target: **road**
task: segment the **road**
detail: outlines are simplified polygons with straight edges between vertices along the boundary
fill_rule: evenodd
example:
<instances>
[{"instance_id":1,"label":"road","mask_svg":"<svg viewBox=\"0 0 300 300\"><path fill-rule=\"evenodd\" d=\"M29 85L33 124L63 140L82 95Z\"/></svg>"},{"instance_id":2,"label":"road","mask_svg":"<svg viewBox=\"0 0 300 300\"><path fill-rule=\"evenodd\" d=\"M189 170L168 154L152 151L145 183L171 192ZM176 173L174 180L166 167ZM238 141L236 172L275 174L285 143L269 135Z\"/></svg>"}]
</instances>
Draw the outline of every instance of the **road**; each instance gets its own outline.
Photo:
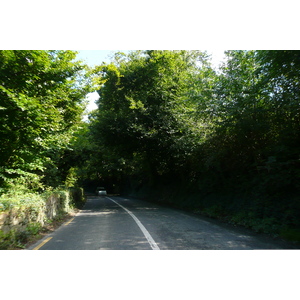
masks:
<instances>
[{"instance_id":1,"label":"road","mask_svg":"<svg viewBox=\"0 0 300 300\"><path fill-rule=\"evenodd\" d=\"M293 249L293 246L281 241L276 241L264 235L259 235L247 230L228 225L190 213L131 198L117 197L105 197L89 196L85 207L73 218L65 223L52 233L28 248L28 250L240 250L263 249Z\"/></svg>"}]
</instances>

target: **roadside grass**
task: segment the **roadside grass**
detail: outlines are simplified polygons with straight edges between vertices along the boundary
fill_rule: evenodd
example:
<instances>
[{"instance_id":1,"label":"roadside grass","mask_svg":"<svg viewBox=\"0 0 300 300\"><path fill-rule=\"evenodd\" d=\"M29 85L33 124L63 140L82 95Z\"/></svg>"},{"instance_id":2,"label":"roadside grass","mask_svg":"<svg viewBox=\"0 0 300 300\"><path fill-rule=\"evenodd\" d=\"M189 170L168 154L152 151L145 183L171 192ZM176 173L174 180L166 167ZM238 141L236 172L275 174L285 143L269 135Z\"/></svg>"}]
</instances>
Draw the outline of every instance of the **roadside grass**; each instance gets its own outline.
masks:
<instances>
[{"instance_id":1,"label":"roadside grass","mask_svg":"<svg viewBox=\"0 0 300 300\"><path fill-rule=\"evenodd\" d=\"M263 217L254 211L245 210L236 212L227 211L220 207L216 205L206 208L202 210L197 210L197 213L212 218L231 224L244 227L252 230L257 233L262 233L267 234L275 238L280 238L293 243L300 244L300 228L298 228L293 224L289 224L282 221L282 219L279 219L273 216L267 216Z\"/></svg>"},{"instance_id":2,"label":"roadside grass","mask_svg":"<svg viewBox=\"0 0 300 300\"><path fill-rule=\"evenodd\" d=\"M75 215L84 204L86 200L82 189L71 189L69 190L57 190L49 191L43 194L25 193L13 193L2 195L0 198L0 214L9 214L9 218L20 219L21 223L19 227L12 226L12 229L7 232L0 231L0 250L18 250L27 248L27 247L55 229ZM57 214L52 219L48 219L45 214L46 200L50 195L58 195L59 203Z\"/></svg>"},{"instance_id":3,"label":"roadside grass","mask_svg":"<svg viewBox=\"0 0 300 300\"><path fill-rule=\"evenodd\" d=\"M35 243L42 238L55 230L74 216L79 210L75 208L71 212L63 214L57 215L54 219L46 221L44 226L42 226L38 223L32 223L27 226L25 230L19 232L12 230L5 234L0 230L0 250L22 250L27 248L31 245Z\"/></svg>"},{"instance_id":4,"label":"roadside grass","mask_svg":"<svg viewBox=\"0 0 300 300\"><path fill-rule=\"evenodd\" d=\"M300 228L285 228L280 231L279 236L283 238L292 242L295 242L300 243Z\"/></svg>"}]
</instances>

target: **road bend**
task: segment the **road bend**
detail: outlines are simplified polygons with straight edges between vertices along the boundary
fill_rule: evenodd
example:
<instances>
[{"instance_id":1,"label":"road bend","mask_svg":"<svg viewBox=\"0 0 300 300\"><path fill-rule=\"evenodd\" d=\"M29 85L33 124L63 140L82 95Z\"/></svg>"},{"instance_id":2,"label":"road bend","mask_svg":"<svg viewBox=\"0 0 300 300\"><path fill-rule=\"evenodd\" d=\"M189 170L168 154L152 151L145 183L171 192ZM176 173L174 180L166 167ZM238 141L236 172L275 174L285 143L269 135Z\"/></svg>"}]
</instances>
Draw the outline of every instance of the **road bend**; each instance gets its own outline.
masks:
<instances>
[{"instance_id":1,"label":"road bend","mask_svg":"<svg viewBox=\"0 0 300 300\"><path fill-rule=\"evenodd\" d=\"M296 247L283 241L277 241L265 235L256 234L248 230L235 227L193 214L136 199L120 197L109 197L89 196L83 209L73 218L65 223L52 233L28 248L28 250L228 250L281 249L295 249Z\"/></svg>"}]
</instances>

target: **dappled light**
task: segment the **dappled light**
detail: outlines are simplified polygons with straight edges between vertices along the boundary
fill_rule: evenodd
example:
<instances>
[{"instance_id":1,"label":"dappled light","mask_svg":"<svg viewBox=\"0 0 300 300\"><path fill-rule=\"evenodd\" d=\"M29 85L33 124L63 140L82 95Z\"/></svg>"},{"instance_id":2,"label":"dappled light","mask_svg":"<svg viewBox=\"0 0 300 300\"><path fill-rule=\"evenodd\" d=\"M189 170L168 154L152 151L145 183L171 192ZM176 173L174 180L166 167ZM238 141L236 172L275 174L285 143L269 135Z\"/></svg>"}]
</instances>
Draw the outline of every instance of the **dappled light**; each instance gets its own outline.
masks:
<instances>
[{"instance_id":1,"label":"dappled light","mask_svg":"<svg viewBox=\"0 0 300 300\"><path fill-rule=\"evenodd\" d=\"M88 197L86 205L74 219L57 230L46 243L41 246L41 250L53 249L68 250L82 250L86 249L93 250L166 250L242 250L265 249L277 249L288 248L292 245L277 242L266 236L260 236L244 229L222 224L196 215L138 200L119 197L102 197L98 199ZM154 247L151 243L156 243Z\"/></svg>"},{"instance_id":2,"label":"dappled light","mask_svg":"<svg viewBox=\"0 0 300 300\"><path fill-rule=\"evenodd\" d=\"M203 221L201 227L180 225L168 214L164 214L157 204L196 213L204 217L214 218L231 226L242 226L258 234L266 234L274 238L286 239L296 244L300 242L300 107L299 103L300 51L282 50L232 50L224 52L224 62L216 71L207 51L193 50L136 50L116 53L109 63L89 67L77 59L75 50L0 50L0 220L5 232L0 232L0 248L23 248L23 242L48 220L44 216L61 215L83 207L82 188L89 199L80 214L82 228L89 228L97 238L108 241L112 248L117 247L117 236L105 222L110 218L116 221L114 229L120 232L129 225L122 219L128 211L145 216L145 225L152 227L151 219L158 216L164 222L155 234L161 235L182 250L188 244L191 249L199 247L198 241L210 240L210 246L217 250L220 244L227 249L247 249L253 247L251 237L242 234L239 241L228 234L224 235ZM90 93L96 93L96 103L87 118L83 120ZM124 247L143 244L132 232L124 239ZM124 195L119 206L115 203L108 204L106 196ZM53 209L47 204L47 199L54 194L60 199ZM15 209L20 209L19 220L9 223ZM90 243L90 237L85 243L84 238L80 247ZM95 217L97 227L89 223ZM23 220L26 211L29 219ZM121 210L123 204L129 211Z\"/></svg>"}]
</instances>

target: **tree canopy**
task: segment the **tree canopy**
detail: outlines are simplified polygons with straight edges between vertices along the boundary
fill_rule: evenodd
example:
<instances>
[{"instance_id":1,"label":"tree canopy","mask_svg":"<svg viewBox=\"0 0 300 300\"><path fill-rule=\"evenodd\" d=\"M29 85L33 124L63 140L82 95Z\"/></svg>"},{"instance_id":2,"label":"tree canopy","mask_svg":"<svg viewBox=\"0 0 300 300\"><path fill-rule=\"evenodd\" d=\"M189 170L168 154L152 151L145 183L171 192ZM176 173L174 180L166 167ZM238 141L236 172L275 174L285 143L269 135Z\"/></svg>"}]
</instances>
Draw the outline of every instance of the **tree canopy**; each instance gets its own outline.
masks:
<instances>
[{"instance_id":1,"label":"tree canopy","mask_svg":"<svg viewBox=\"0 0 300 300\"><path fill-rule=\"evenodd\" d=\"M128 54L117 52L112 63L96 66L92 71L76 59L76 53L72 51L0 51L0 188L5 191L18 183L33 189L62 184L89 183L105 185L113 192L135 191L148 187L148 192L158 190L162 193L168 190L167 199L181 195L179 202L187 204L193 202L193 206L211 214L217 212L222 215L231 215L232 222L246 220L255 225L255 218L263 218L269 227L300 226L299 178L300 174L300 109L299 102L300 51L273 51L239 50L225 51L226 58L218 72L213 68L206 52L181 50L156 50L132 51ZM90 114L88 122L81 122L85 95L96 88L99 95L98 108ZM194 202L184 197L191 193L198 196Z\"/></svg>"},{"instance_id":2,"label":"tree canopy","mask_svg":"<svg viewBox=\"0 0 300 300\"><path fill-rule=\"evenodd\" d=\"M226 51L227 59L217 74L210 64L209 58L205 52L195 51L167 51L149 50L147 51L134 51L129 54L117 53L114 62L97 67L96 75L100 84L98 108L90 118L90 129L91 139L99 149L99 170L107 164L107 172L113 171L112 162L115 169L131 172L142 172L154 176L170 173L178 175L187 172L187 166L192 168L192 173L207 168L218 169L223 172L246 172L266 163L271 156L278 156L278 150L285 143L285 147L293 141L298 140L299 101L298 96L299 75L297 66L299 57L299 51ZM291 149L285 154L296 151Z\"/></svg>"},{"instance_id":3,"label":"tree canopy","mask_svg":"<svg viewBox=\"0 0 300 300\"><path fill-rule=\"evenodd\" d=\"M193 206L199 207L203 211L215 211L223 215L237 213L231 220L246 220L255 227L256 218L263 217L266 223L261 226L277 228L287 225L293 214L293 220L299 217L300 203L298 195L300 170L299 159L300 136L299 99L299 51L225 51L226 59L218 72L214 70L206 53L198 51L172 51L148 50L146 51L133 51L129 54L117 53L114 62L96 67L94 75L100 85L98 107L91 115L85 132L86 150L83 155L86 160L85 171L89 178L93 178L98 182L107 183L113 191L117 185L121 189L133 192L148 187L148 192L157 190L161 191L159 198L181 195L178 203L184 206L186 194L198 194L198 200L193 202ZM218 195L217 199L213 201L209 200L209 194ZM298 222L290 221L295 226L299 226ZM186 199L186 204L191 203L191 199ZM169 196L162 196L164 190ZM286 201L287 190L289 195Z\"/></svg>"},{"instance_id":4,"label":"tree canopy","mask_svg":"<svg viewBox=\"0 0 300 300\"><path fill-rule=\"evenodd\" d=\"M52 166L52 172L55 168L55 161L61 150L68 146L68 142L76 126L81 120L81 116L84 109L84 98L89 90L89 84L84 74L85 66L75 60L76 53L71 51L8 50L1 50L0 55L0 141L1 145L0 152L0 172L1 188L15 184L14 178L21 181L21 177L27 184L39 185L41 176L47 176Z\"/></svg>"}]
</instances>

